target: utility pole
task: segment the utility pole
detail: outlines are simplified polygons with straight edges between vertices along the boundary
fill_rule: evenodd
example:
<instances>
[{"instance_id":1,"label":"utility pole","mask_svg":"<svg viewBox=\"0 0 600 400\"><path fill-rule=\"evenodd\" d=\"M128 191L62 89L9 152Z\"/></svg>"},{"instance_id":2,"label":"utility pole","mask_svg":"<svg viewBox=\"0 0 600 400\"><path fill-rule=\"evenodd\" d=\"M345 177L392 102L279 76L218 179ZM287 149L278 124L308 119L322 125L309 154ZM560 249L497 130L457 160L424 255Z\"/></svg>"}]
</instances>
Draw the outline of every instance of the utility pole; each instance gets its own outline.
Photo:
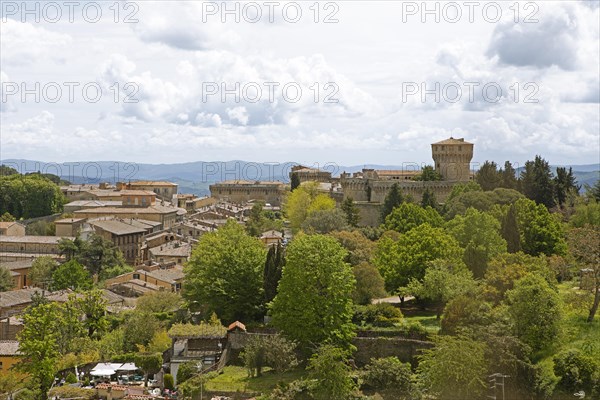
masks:
<instances>
[{"instance_id":1,"label":"utility pole","mask_svg":"<svg viewBox=\"0 0 600 400\"><path fill-rule=\"evenodd\" d=\"M501 400L505 400L505 378L511 377L509 375L505 375L501 373L494 373L488 377L490 382L491 386L489 386L489 390L491 390L493 394L487 396L488 399L495 400L499 400L496 394L497 388L499 385L502 390L502 395Z\"/></svg>"}]
</instances>

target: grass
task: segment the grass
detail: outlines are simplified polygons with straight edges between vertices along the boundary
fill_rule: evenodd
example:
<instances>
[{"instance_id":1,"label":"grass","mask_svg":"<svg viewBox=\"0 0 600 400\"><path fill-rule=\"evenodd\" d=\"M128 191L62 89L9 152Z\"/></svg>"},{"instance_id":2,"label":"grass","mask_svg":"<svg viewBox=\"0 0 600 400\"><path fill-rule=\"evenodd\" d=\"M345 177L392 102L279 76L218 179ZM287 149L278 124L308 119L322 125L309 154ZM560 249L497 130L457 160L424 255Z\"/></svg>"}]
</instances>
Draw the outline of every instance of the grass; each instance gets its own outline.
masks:
<instances>
[{"instance_id":1,"label":"grass","mask_svg":"<svg viewBox=\"0 0 600 400\"><path fill-rule=\"evenodd\" d=\"M212 391L235 392L253 392L268 393L276 387L280 383L287 383L301 378L307 373L301 369L294 370L281 374L277 374L268 368L265 368L261 377L256 377L252 378L248 377L246 368L235 366L228 366L223 369L221 374L209 381L206 385L206 389Z\"/></svg>"}]
</instances>

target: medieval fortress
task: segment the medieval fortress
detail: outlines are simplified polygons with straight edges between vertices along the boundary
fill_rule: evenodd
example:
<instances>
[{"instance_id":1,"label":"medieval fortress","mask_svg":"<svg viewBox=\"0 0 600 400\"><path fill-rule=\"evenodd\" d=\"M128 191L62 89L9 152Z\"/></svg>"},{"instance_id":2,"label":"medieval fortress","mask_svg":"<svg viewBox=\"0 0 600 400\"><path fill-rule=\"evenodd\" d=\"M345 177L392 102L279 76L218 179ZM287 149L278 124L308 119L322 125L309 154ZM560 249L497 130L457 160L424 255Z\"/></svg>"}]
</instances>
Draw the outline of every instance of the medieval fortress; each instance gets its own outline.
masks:
<instances>
[{"instance_id":1,"label":"medieval fortress","mask_svg":"<svg viewBox=\"0 0 600 400\"><path fill-rule=\"evenodd\" d=\"M414 180L422 171L415 165L410 168L398 170L384 170L366 169L352 174L343 172L339 178L332 177L330 172L299 166L293 167L290 173L290 179L298 182L319 181L321 190L327 192L339 203L351 197L361 212L361 225L376 225L379 221L380 209L392 185L397 184L404 195L409 195L416 201L420 201L425 191L430 189L438 202L444 202L456 184L467 182L473 179L470 167L474 145L462 139L449 138L431 145L435 171L441 175L442 180L434 181ZM281 182L257 182L237 180L217 183L210 186L211 196L219 200L242 203L254 200L261 201L277 206L282 204L289 187Z\"/></svg>"}]
</instances>

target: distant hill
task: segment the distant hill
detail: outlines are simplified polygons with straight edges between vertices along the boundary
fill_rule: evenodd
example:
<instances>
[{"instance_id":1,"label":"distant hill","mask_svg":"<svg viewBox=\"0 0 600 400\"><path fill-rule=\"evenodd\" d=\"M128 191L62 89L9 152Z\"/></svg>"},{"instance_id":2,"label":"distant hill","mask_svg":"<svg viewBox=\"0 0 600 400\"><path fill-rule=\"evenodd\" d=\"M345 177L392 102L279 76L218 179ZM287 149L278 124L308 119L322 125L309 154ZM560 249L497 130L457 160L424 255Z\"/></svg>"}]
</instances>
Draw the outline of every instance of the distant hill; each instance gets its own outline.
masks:
<instances>
[{"instance_id":1,"label":"distant hill","mask_svg":"<svg viewBox=\"0 0 600 400\"><path fill-rule=\"evenodd\" d=\"M209 184L226 180L241 179L253 181L259 180L288 182L290 169L298 162L272 163L260 163L237 160L208 162L203 161L173 164L155 164L131 163L116 161L99 161L56 163L50 163L31 160L13 159L5 159L0 163L14 168L22 173L39 171L56 175L63 179L77 184L90 183L142 180L165 180L174 182L178 184L180 193L192 193L198 195L209 195ZM394 169L411 168L406 166L369 164L350 166L343 166L330 163L321 165L308 165L312 167L317 167L331 172L334 177L345 171L350 173L360 171L364 168L385 169ZM572 167L575 175L580 185L588 184L593 185L600 176L600 164L589 164L585 165L566 165ZM553 172L557 166L552 166Z\"/></svg>"}]
</instances>

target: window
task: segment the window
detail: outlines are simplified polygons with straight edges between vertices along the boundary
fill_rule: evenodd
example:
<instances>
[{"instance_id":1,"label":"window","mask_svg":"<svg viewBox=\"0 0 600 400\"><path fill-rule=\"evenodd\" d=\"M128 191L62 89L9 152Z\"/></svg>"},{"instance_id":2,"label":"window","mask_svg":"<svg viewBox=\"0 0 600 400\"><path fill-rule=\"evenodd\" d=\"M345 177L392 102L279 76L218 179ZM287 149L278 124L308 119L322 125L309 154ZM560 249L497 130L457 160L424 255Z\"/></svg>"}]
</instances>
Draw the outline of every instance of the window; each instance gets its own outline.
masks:
<instances>
[{"instance_id":1,"label":"window","mask_svg":"<svg viewBox=\"0 0 600 400\"><path fill-rule=\"evenodd\" d=\"M133 275L133 279L140 279L140 274L138 273L134 273Z\"/></svg>"},{"instance_id":2,"label":"window","mask_svg":"<svg viewBox=\"0 0 600 400\"><path fill-rule=\"evenodd\" d=\"M0 370L4 369L3 368L3 364L0 360Z\"/></svg>"}]
</instances>

